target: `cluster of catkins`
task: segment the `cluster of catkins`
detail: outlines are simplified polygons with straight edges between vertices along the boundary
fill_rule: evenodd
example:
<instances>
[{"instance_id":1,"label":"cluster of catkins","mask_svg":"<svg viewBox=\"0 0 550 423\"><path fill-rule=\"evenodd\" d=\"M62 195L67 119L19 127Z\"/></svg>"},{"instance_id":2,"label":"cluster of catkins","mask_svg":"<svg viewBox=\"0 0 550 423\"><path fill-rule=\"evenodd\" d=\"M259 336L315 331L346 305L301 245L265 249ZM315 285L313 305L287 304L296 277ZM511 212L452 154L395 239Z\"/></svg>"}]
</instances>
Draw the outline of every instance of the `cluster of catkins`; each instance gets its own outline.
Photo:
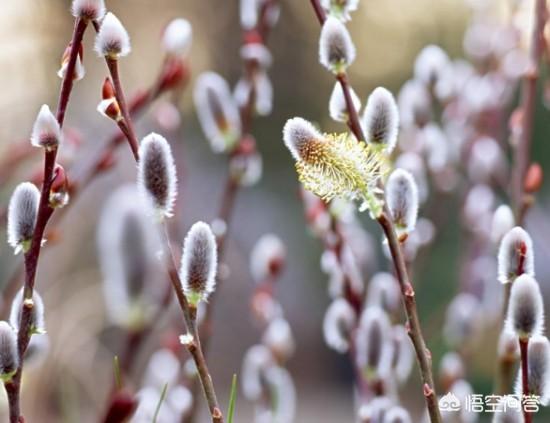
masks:
<instances>
[{"instance_id":1,"label":"cluster of catkins","mask_svg":"<svg viewBox=\"0 0 550 423\"><path fill-rule=\"evenodd\" d=\"M327 345L339 353L348 355L355 372L358 421L382 423L412 422L410 415L400 404L400 389L408 379L414 359L414 352L406 329L401 323L401 293L399 283L392 274L384 272L371 273L376 261L372 237L362 228L351 201L359 200L361 209L369 209L372 217L378 218L384 204L388 208L399 239L403 242L412 238L417 221L418 201L418 189L413 175L401 167L391 171L389 157L396 147L399 121L398 107L391 93L383 87L376 88L368 98L364 111L360 113L361 101L352 88L346 93L340 79L355 57L355 48L345 24L358 2L326 1L322 5L327 15L321 31L319 46L320 63L338 78L329 100L329 113L332 119L349 125L354 134L331 135L322 133L302 117L288 120L283 131L283 139L296 162L296 167L303 186L302 196L308 225L322 241L325 248L320 265L329 276L329 294L332 299L324 318L323 331ZM360 118L359 124L365 140L359 138L351 120L347 95ZM372 274L366 288L363 280ZM333 200L327 206L322 200Z\"/></svg>"},{"instance_id":2,"label":"cluster of catkins","mask_svg":"<svg viewBox=\"0 0 550 423\"><path fill-rule=\"evenodd\" d=\"M290 325L284 316L283 309L274 296L275 284L285 263L286 249L281 240L273 234L266 234L259 239L251 252L250 261L250 270L256 285L254 291L251 302L251 307L254 319L263 331L261 342L249 348L243 358L241 377L242 390L245 397L255 405L254 422L290 422L295 421L295 411L296 403L295 388L290 373L283 367L295 350L295 343Z\"/></svg>"}]
</instances>

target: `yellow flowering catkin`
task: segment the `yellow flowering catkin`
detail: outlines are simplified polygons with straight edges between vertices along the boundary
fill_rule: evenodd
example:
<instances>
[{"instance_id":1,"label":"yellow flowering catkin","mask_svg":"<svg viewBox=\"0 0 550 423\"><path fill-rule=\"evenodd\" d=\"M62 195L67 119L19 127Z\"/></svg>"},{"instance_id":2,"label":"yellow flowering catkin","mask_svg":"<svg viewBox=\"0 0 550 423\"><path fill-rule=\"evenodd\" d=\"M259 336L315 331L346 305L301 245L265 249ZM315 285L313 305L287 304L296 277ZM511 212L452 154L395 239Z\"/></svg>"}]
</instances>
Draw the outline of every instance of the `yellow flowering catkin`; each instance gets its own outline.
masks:
<instances>
[{"instance_id":1,"label":"yellow flowering catkin","mask_svg":"<svg viewBox=\"0 0 550 423\"><path fill-rule=\"evenodd\" d=\"M356 141L350 134L326 134L321 138L313 138L298 146L300 159L295 162L300 181L306 190L313 192L324 200L329 201L336 197L340 197L352 200L358 200L362 202L361 209L369 208L373 214L377 214L381 202L375 197L379 192L377 187L378 181L386 175L389 169L385 153L375 146Z\"/></svg>"}]
</instances>

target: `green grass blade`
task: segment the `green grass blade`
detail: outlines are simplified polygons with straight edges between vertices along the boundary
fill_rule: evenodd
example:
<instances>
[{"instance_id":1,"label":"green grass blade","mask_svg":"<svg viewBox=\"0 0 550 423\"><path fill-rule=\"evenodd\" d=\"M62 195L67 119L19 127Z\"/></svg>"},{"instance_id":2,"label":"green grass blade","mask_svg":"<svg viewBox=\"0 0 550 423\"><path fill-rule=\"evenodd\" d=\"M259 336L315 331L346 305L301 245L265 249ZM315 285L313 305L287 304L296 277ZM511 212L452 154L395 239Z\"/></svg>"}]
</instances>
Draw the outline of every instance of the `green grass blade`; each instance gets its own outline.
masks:
<instances>
[{"instance_id":1,"label":"green grass blade","mask_svg":"<svg viewBox=\"0 0 550 423\"><path fill-rule=\"evenodd\" d=\"M119 360L118 356L114 356L113 364L114 368L115 385L116 385L117 390L123 389L122 388L122 382L120 366Z\"/></svg>"},{"instance_id":2,"label":"green grass blade","mask_svg":"<svg viewBox=\"0 0 550 423\"><path fill-rule=\"evenodd\" d=\"M230 394L230 398L227 415L228 421L228 423L233 423L233 419L235 408L237 393L237 376L238 375L234 374L232 380L232 382Z\"/></svg>"},{"instance_id":3,"label":"green grass blade","mask_svg":"<svg viewBox=\"0 0 550 423\"><path fill-rule=\"evenodd\" d=\"M158 415L160 411L161 406L166 396L168 385L168 383L166 383L163 388L157 405L155 411L152 421L152 423L156 423L157 421Z\"/></svg>"}]
</instances>

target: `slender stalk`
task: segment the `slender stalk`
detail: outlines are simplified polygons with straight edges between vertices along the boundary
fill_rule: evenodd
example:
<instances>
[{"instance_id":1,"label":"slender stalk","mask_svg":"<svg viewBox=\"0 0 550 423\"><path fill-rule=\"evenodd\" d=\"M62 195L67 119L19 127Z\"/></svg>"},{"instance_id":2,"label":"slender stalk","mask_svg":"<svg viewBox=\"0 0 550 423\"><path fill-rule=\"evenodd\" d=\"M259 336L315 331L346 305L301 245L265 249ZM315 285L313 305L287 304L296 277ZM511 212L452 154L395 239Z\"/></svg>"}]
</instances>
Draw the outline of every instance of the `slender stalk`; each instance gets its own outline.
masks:
<instances>
[{"instance_id":1,"label":"slender stalk","mask_svg":"<svg viewBox=\"0 0 550 423\"><path fill-rule=\"evenodd\" d=\"M522 126L519 141L515 151L515 160L513 172L512 190L513 188L512 197L515 208L517 224L521 225L525 217L527 204L524 197L524 181L527 170L529 166L536 104L537 84L541 59L545 45L543 32L547 18L546 0L534 0L534 24L532 30L530 53L530 67L523 79L521 102L522 120Z\"/></svg>"},{"instance_id":2,"label":"slender stalk","mask_svg":"<svg viewBox=\"0 0 550 423\"><path fill-rule=\"evenodd\" d=\"M121 128L127 137L130 147L135 159L138 160L138 154L139 144L133 126L128 107L127 107L124 93L118 69L118 60L113 58L105 57L106 62L115 88L115 96L124 119L126 132Z\"/></svg>"},{"instance_id":3,"label":"slender stalk","mask_svg":"<svg viewBox=\"0 0 550 423\"><path fill-rule=\"evenodd\" d=\"M521 339L520 337L519 341L521 360L521 366L522 388L522 393L524 397L529 395L529 386L528 363L528 345L529 339ZM524 420L525 423L532 423L532 414L526 410L525 406L523 406L523 410Z\"/></svg>"},{"instance_id":4,"label":"slender stalk","mask_svg":"<svg viewBox=\"0 0 550 423\"><path fill-rule=\"evenodd\" d=\"M423 391L431 422L436 423L441 423L441 416L436 395L432 369L431 354L427 348L422 332L418 315L414 289L410 282L403 254L389 211L385 205L383 213L377 219L388 241L397 279L400 285L407 319L408 331L414 347L423 384ZM359 123L358 113L351 100L350 91L351 87L348 78L342 73L335 77L341 85L345 96L350 128L357 140L365 140L364 134ZM326 18L323 10L318 0L310 0L321 26Z\"/></svg>"},{"instance_id":5,"label":"slender stalk","mask_svg":"<svg viewBox=\"0 0 550 423\"><path fill-rule=\"evenodd\" d=\"M201 346L199 332L197 328L195 314L188 304L178 272L176 262L172 251L167 228L164 223L163 230L168 256L169 276L185 320L188 332L192 336L192 340L186 346L195 363L204 393L211 415L213 423L223 423L223 416L217 398L213 384Z\"/></svg>"},{"instance_id":6,"label":"slender stalk","mask_svg":"<svg viewBox=\"0 0 550 423\"><path fill-rule=\"evenodd\" d=\"M184 293L182 283L180 281L175 258L173 254L166 224L164 222L163 227L163 232L165 240L165 247L169 257L168 263L168 271L170 279L183 315L185 324L189 333L194 339L187 347L194 360L209 408L213 423L223 423L223 415L219 406L210 374L202 351L198 332L196 328L195 317ZM127 125L131 132L132 125L129 111L124 100L120 101L119 98L124 99L124 96L118 75L116 60L114 67L111 59L106 58L109 66L117 94L117 100L122 114L126 121ZM132 140L132 135L128 140L136 161L136 163L139 159L139 152L137 147L134 152L134 146L138 145L134 135Z\"/></svg>"},{"instance_id":7,"label":"slender stalk","mask_svg":"<svg viewBox=\"0 0 550 423\"><path fill-rule=\"evenodd\" d=\"M390 215L386 206L383 213L377 219L383 230L388 242L398 281L400 285L407 318L407 329L415 350L423 384L423 391L429 414L432 423L441 423L441 417L436 394L432 371L431 354L427 347L423 336L417 311L414 288L408 278L406 265L394 227L389 217Z\"/></svg>"},{"instance_id":8,"label":"slender stalk","mask_svg":"<svg viewBox=\"0 0 550 423\"><path fill-rule=\"evenodd\" d=\"M24 297L17 341L20 364L10 383L5 384L10 411L10 423L19 423L23 420L20 410L20 399L21 379L23 368L23 358L31 337L30 329L33 305L32 301L37 267L40 254L42 241L47 224L53 212L49 204L49 199L57 153L57 147L45 151L44 162L44 179L41 191L37 218L31 246L24 258L25 275L24 288ZM65 76L62 82L56 116L58 123L62 128L73 85L74 71L80 47L88 22L87 20L76 18L71 43L71 48Z\"/></svg>"}]
</instances>

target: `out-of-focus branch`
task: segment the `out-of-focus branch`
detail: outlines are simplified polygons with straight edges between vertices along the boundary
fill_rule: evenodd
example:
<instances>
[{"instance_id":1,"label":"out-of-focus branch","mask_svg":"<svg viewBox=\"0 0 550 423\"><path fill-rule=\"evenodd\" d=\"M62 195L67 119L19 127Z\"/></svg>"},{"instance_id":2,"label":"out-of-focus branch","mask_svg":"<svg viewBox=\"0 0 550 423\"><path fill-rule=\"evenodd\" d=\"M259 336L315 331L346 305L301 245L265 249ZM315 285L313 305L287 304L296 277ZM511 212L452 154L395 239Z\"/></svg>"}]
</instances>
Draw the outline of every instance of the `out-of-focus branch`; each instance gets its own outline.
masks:
<instances>
[{"instance_id":1,"label":"out-of-focus branch","mask_svg":"<svg viewBox=\"0 0 550 423\"><path fill-rule=\"evenodd\" d=\"M530 204L526 201L524 185L526 173L530 163L531 148L536 104L537 84L541 59L544 49L544 29L547 18L547 9L545 0L534 0L534 24L532 30L530 53L530 65L523 79L520 110L521 110L521 130L519 140L515 150L515 162L513 171L512 190L512 197L516 215L516 224L521 225Z\"/></svg>"}]
</instances>

